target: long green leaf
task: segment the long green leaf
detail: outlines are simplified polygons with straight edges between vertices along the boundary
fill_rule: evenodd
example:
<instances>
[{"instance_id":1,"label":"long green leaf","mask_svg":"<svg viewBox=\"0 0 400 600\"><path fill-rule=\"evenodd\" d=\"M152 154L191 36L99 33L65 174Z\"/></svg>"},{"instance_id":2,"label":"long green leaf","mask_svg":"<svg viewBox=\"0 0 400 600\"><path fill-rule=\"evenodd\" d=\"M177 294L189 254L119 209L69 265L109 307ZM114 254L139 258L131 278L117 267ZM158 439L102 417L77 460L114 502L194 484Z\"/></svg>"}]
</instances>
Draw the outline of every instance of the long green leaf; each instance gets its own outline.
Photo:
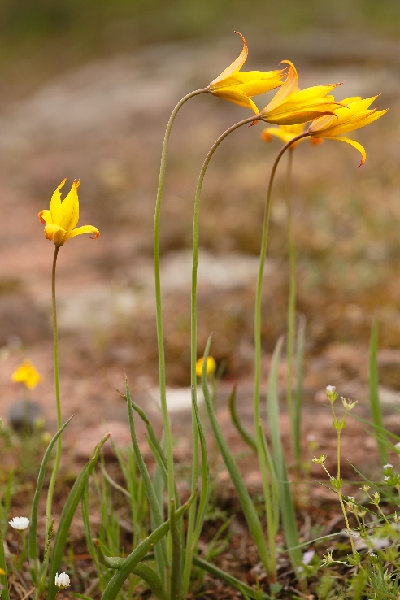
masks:
<instances>
[{"instance_id":1,"label":"long green leaf","mask_svg":"<svg viewBox=\"0 0 400 600\"><path fill-rule=\"evenodd\" d=\"M294 410L294 426L293 430L294 436L293 445L295 462L297 471L300 472L302 458L301 451L301 441L302 437L301 433L302 423L302 412L303 390L303 376L304 354L305 332L306 320L304 316L301 316L299 320L297 339L296 359L297 367L297 386Z\"/></svg>"},{"instance_id":2,"label":"long green leaf","mask_svg":"<svg viewBox=\"0 0 400 600\"><path fill-rule=\"evenodd\" d=\"M283 528L290 558L295 570L301 565L302 556L300 550L295 549L299 544L297 524L290 487L287 470L285 457L281 441L280 422L278 395L278 372L282 343L282 339L280 339L277 344L273 355L268 384L267 403L267 412L272 444L272 455L278 479L279 499Z\"/></svg>"},{"instance_id":3,"label":"long green leaf","mask_svg":"<svg viewBox=\"0 0 400 600\"><path fill-rule=\"evenodd\" d=\"M244 428L238 416L236 409L236 395L237 389L236 385L235 385L229 397L228 402L228 406L232 422L237 430L239 434L242 438L250 447L257 454L257 445L256 441L252 435Z\"/></svg>"},{"instance_id":4,"label":"long green leaf","mask_svg":"<svg viewBox=\"0 0 400 600\"><path fill-rule=\"evenodd\" d=\"M254 589L212 564L196 556L193 559L193 564L229 585L244 595L255 600L273 600L272 597L265 593Z\"/></svg>"},{"instance_id":5,"label":"long green leaf","mask_svg":"<svg viewBox=\"0 0 400 600\"><path fill-rule=\"evenodd\" d=\"M210 477L208 461L207 445L200 418L198 407L193 394L192 395L192 407L197 425L201 450L201 464L202 468L201 473L201 486L199 506L197 512L197 517L194 535L195 545L197 545L202 529L208 505L210 490ZM206 364L202 366L206 368Z\"/></svg>"},{"instance_id":6,"label":"long green leaf","mask_svg":"<svg viewBox=\"0 0 400 600\"><path fill-rule=\"evenodd\" d=\"M171 576L170 596L170 600L180 600L182 583L181 570L181 540L177 524L175 504L175 499L171 499L171 511L170 524L172 544Z\"/></svg>"},{"instance_id":7,"label":"long green leaf","mask_svg":"<svg viewBox=\"0 0 400 600\"><path fill-rule=\"evenodd\" d=\"M79 502L85 489L86 483L94 468L99 456L100 450L110 436L108 432L96 447L93 456L80 473L73 486L62 511L57 533L54 542L54 546L50 564L48 588L48 600L54 600L58 589L54 582L56 573L60 571L64 550L72 520Z\"/></svg>"},{"instance_id":8,"label":"long green leaf","mask_svg":"<svg viewBox=\"0 0 400 600\"><path fill-rule=\"evenodd\" d=\"M7 565L5 557L3 539L2 534L0 528L0 567L4 572L6 574L0 574L0 580L3 585L1 596L2 600L10 600L8 588L7 573Z\"/></svg>"},{"instance_id":9,"label":"long green leaf","mask_svg":"<svg viewBox=\"0 0 400 600\"><path fill-rule=\"evenodd\" d=\"M207 410L214 436L226 466L236 490L244 515L261 560L264 566L269 565L269 556L264 534L259 518L236 463L230 451L221 429L217 420L208 387L207 378L205 369L203 369L202 382L202 387ZM204 362L206 365L211 343L211 336L209 337L204 355Z\"/></svg>"},{"instance_id":10,"label":"long green leaf","mask_svg":"<svg viewBox=\"0 0 400 600\"><path fill-rule=\"evenodd\" d=\"M114 562L114 568L120 569L112 578L102 596L102 600L115 600L116 597L122 586L132 571L146 556L161 539L167 534L170 529L170 520L167 520L150 534L146 539L142 541L132 553L122 562L118 559ZM176 511L176 519L180 519L191 505L197 495L196 491L183 506Z\"/></svg>"},{"instance_id":11,"label":"long green leaf","mask_svg":"<svg viewBox=\"0 0 400 600\"><path fill-rule=\"evenodd\" d=\"M152 517L154 521L155 527L159 527L163 521L162 508L159 503L155 490L142 455L138 443L134 421L132 404L127 379L125 381L128 412L129 424L133 448L137 464L145 487L146 493L150 507ZM169 563L165 541L163 540L161 546L162 556L157 555L158 561L161 560L163 564L158 564L159 573L163 572L164 569Z\"/></svg>"},{"instance_id":12,"label":"long green leaf","mask_svg":"<svg viewBox=\"0 0 400 600\"><path fill-rule=\"evenodd\" d=\"M38 557L37 544L37 514L39 501L43 485L47 465L53 448L57 440L72 419L74 417L70 417L56 433L50 442L43 457L39 471L36 488L32 503L32 507L28 537L28 556L30 561L36 561Z\"/></svg>"},{"instance_id":13,"label":"long green leaf","mask_svg":"<svg viewBox=\"0 0 400 600\"><path fill-rule=\"evenodd\" d=\"M375 436L381 464L382 467L388 463L388 456L387 443L378 432L384 431L381 407L379 395L379 383L377 357L378 349L379 323L378 316L374 320L371 333L369 353L369 372L368 376L369 392L369 397L373 423L375 427Z\"/></svg>"}]
</instances>

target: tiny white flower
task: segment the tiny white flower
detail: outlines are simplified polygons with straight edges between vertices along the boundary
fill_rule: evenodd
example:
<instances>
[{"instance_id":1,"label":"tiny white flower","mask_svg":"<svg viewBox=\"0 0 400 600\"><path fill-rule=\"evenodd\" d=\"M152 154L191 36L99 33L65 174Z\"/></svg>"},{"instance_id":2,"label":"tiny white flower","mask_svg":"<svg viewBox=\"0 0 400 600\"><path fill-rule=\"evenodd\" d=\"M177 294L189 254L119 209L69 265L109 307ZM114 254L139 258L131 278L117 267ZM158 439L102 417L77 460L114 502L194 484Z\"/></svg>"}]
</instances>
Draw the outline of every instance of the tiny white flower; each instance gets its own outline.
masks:
<instances>
[{"instance_id":1,"label":"tiny white flower","mask_svg":"<svg viewBox=\"0 0 400 600\"><path fill-rule=\"evenodd\" d=\"M326 386L326 392L330 393L331 392L335 392L336 390L336 386L331 385L327 385L329 386Z\"/></svg>"},{"instance_id":2,"label":"tiny white flower","mask_svg":"<svg viewBox=\"0 0 400 600\"><path fill-rule=\"evenodd\" d=\"M13 528L21 531L28 528L29 524L29 519L25 517L15 517L9 521L10 526Z\"/></svg>"},{"instance_id":3,"label":"tiny white flower","mask_svg":"<svg viewBox=\"0 0 400 600\"><path fill-rule=\"evenodd\" d=\"M397 448L400 448L400 442L399 442L395 444L396 449Z\"/></svg>"},{"instance_id":4,"label":"tiny white flower","mask_svg":"<svg viewBox=\"0 0 400 600\"><path fill-rule=\"evenodd\" d=\"M55 585L61 589L65 589L69 587L70 585L70 579L67 573L63 572L59 573L61 574L56 573L55 580Z\"/></svg>"},{"instance_id":5,"label":"tiny white flower","mask_svg":"<svg viewBox=\"0 0 400 600\"><path fill-rule=\"evenodd\" d=\"M384 465L383 469L386 469L393 468L393 465L389 463L385 464L387 465Z\"/></svg>"},{"instance_id":6,"label":"tiny white flower","mask_svg":"<svg viewBox=\"0 0 400 600\"><path fill-rule=\"evenodd\" d=\"M384 476L384 481L389 481L390 477L388 476Z\"/></svg>"}]
</instances>

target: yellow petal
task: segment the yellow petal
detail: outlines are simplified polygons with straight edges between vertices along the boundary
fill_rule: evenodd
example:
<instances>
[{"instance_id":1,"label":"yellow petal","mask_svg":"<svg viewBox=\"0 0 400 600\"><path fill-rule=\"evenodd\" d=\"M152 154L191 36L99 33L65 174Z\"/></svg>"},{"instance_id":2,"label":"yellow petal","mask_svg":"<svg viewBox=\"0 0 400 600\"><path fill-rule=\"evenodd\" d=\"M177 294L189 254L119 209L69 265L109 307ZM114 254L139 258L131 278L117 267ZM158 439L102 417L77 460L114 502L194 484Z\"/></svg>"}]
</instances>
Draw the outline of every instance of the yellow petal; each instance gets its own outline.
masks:
<instances>
[{"instance_id":1,"label":"yellow petal","mask_svg":"<svg viewBox=\"0 0 400 600\"><path fill-rule=\"evenodd\" d=\"M245 94L237 88L221 88L212 93L218 97L219 97L243 107L250 108L257 114L259 113L259 110L255 103Z\"/></svg>"},{"instance_id":2,"label":"yellow petal","mask_svg":"<svg viewBox=\"0 0 400 600\"><path fill-rule=\"evenodd\" d=\"M82 234L94 234L94 238L93 236L92 239L97 239L100 235L100 234L99 230L95 227L90 225L85 225L87 226L82 226L78 228L73 229L72 231L67 234L66 239L69 239Z\"/></svg>"},{"instance_id":3,"label":"yellow petal","mask_svg":"<svg viewBox=\"0 0 400 600\"><path fill-rule=\"evenodd\" d=\"M302 124L314 120L321 115L328 114L333 114L333 110L326 110L322 107L317 107L301 108L297 109L293 108L292 110L278 114L275 116L265 116L263 120L271 124L286 125Z\"/></svg>"},{"instance_id":4,"label":"yellow petal","mask_svg":"<svg viewBox=\"0 0 400 600\"><path fill-rule=\"evenodd\" d=\"M265 93L282 85L281 78L279 74L279 70L271 73L271 77L267 72L263 73L253 72L255 77L251 78L245 78L239 77L246 80L238 86L239 90L248 96L251 97ZM246 74L249 75L253 73L251 72ZM263 78L262 75L266 75ZM245 73L239 74L244 75Z\"/></svg>"},{"instance_id":5,"label":"yellow petal","mask_svg":"<svg viewBox=\"0 0 400 600\"><path fill-rule=\"evenodd\" d=\"M366 159L366 152L363 146L359 143L346 137L334 137L330 138L338 141L345 142L352 146L360 152L362 157L359 167L363 165Z\"/></svg>"},{"instance_id":6,"label":"yellow petal","mask_svg":"<svg viewBox=\"0 0 400 600\"><path fill-rule=\"evenodd\" d=\"M247 58L248 54L248 49L247 44L245 39L240 32L236 32L241 38L243 42L243 47L241 52L238 58L230 65L215 79L208 85L210 91L214 91L214 87L216 89L221 82L235 73L240 70Z\"/></svg>"},{"instance_id":7,"label":"yellow petal","mask_svg":"<svg viewBox=\"0 0 400 600\"><path fill-rule=\"evenodd\" d=\"M266 128L262 131L261 135L264 141L270 141L272 136L276 137L285 143L285 144L298 135L298 133L293 133L289 131L285 131L283 127L274 127L276 128L270 127L272 128Z\"/></svg>"},{"instance_id":8,"label":"yellow petal","mask_svg":"<svg viewBox=\"0 0 400 600\"><path fill-rule=\"evenodd\" d=\"M285 82L275 95L274 97L264 110L267 112L273 111L277 107L281 105L290 95L298 89L298 76L297 71L292 62L288 60L284 60L280 62L289 64L289 70Z\"/></svg>"},{"instance_id":9,"label":"yellow petal","mask_svg":"<svg viewBox=\"0 0 400 600\"><path fill-rule=\"evenodd\" d=\"M304 104L309 104L318 99L324 100L328 99L327 94L341 84L333 84L331 85L325 85L313 86L293 93L288 100L292 103L299 105ZM333 95L328 98L339 108L342 103L335 102Z\"/></svg>"},{"instance_id":10,"label":"yellow petal","mask_svg":"<svg viewBox=\"0 0 400 600\"><path fill-rule=\"evenodd\" d=\"M65 240L66 230L58 225L54 224L46 224L44 231L46 239L50 240L54 240L54 244L57 246L62 246Z\"/></svg>"},{"instance_id":11,"label":"yellow petal","mask_svg":"<svg viewBox=\"0 0 400 600\"><path fill-rule=\"evenodd\" d=\"M362 99L361 97L349 97L340 101L341 104L347 105L347 104L359 101L363 100Z\"/></svg>"},{"instance_id":12,"label":"yellow petal","mask_svg":"<svg viewBox=\"0 0 400 600\"><path fill-rule=\"evenodd\" d=\"M78 197L77 190L80 184L79 179L78 181L74 180L71 189L61 204L61 218L56 222L68 232L72 230L76 225L79 219L79 201Z\"/></svg>"},{"instance_id":13,"label":"yellow petal","mask_svg":"<svg viewBox=\"0 0 400 600\"><path fill-rule=\"evenodd\" d=\"M48 210L43 210L38 213L38 215L39 219L42 224L50 224L53 222L52 219L51 212Z\"/></svg>"},{"instance_id":14,"label":"yellow petal","mask_svg":"<svg viewBox=\"0 0 400 600\"><path fill-rule=\"evenodd\" d=\"M54 192L52 197L50 201L50 212L52 216L52 222L57 223L61 217L61 195L60 190L64 185L67 180L66 177L59 185Z\"/></svg>"},{"instance_id":15,"label":"yellow petal","mask_svg":"<svg viewBox=\"0 0 400 600\"><path fill-rule=\"evenodd\" d=\"M335 137L355 130L371 123L378 119L386 113L388 109L380 111L374 109L352 114L345 118L342 111L335 122L335 118L329 123L320 123L316 122L311 124L309 130L317 137ZM334 116L337 116L338 111L336 111Z\"/></svg>"}]
</instances>

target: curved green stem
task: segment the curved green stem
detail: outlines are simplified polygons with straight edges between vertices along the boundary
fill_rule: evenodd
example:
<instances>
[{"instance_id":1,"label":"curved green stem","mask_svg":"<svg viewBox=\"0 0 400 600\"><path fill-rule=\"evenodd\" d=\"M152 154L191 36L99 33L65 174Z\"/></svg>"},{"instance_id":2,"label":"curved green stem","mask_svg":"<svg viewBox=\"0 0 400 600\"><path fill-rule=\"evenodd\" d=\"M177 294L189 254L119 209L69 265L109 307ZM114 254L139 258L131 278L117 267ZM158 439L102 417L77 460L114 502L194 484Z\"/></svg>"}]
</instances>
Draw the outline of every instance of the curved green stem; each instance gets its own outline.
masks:
<instances>
[{"instance_id":1,"label":"curved green stem","mask_svg":"<svg viewBox=\"0 0 400 600\"><path fill-rule=\"evenodd\" d=\"M254 420L259 456L261 456L262 448L262 441L260 438L260 391L261 369L261 317L262 289L264 269L268 238L268 230L273 183L278 165L284 153L297 141L305 137L309 137L311 133L305 132L295 137L286 144L279 152L272 167L269 181L263 221L262 240L260 254L255 304L254 323L254 342L255 346L254 361Z\"/></svg>"},{"instance_id":2,"label":"curved green stem","mask_svg":"<svg viewBox=\"0 0 400 600\"><path fill-rule=\"evenodd\" d=\"M289 269L289 290L288 313L287 350L287 402L291 431L291 435L294 459L297 471L300 466L300 438L295 421L295 412L293 404L292 378L293 374L294 346L295 315L296 295L296 258L293 232L292 209L291 195L292 187L293 153L294 150L293 146L289 149L288 158L286 197L287 211L288 237Z\"/></svg>"},{"instance_id":3,"label":"curved green stem","mask_svg":"<svg viewBox=\"0 0 400 600\"><path fill-rule=\"evenodd\" d=\"M55 276L57 259L60 247L55 245L52 269L52 300L53 322L54 365L54 380L56 401L57 417L57 427L58 431L62 427L60 394L59 375L59 363L58 340L58 334L55 287ZM49 485L46 503L46 526L48 527L51 522L51 516L52 500L54 492L55 481L57 477L61 458L62 444L62 438L60 435L57 441L55 461Z\"/></svg>"},{"instance_id":4,"label":"curved green stem","mask_svg":"<svg viewBox=\"0 0 400 600\"><path fill-rule=\"evenodd\" d=\"M199 217L200 201L203 182L207 169L212 157L219 146L228 135L245 124L250 124L261 119L261 115L255 115L238 122L226 130L214 143L210 149L204 161L200 172L195 196L193 222L193 247L192 270L191 309L191 385L194 402L197 402L197 377L196 373L197 351L197 288L198 266L199 232ZM195 514L194 504L189 511L187 535L186 553L183 584L184 596L187 592L189 584L191 567L194 547L197 542L194 538ZM193 441L192 452L192 493L198 483L199 470L198 459L198 435L196 418L192 414L192 437Z\"/></svg>"},{"instance_id":5,"label":"curved green stem","mask_svg":"<svg viewBox=\"0 0 400 600\"><path fill-rule=\"evenodd\" d=\"M161 295L160 270L160 245L159 241L161 208L163 193L167 154L168 143L173 123L178 112L185 102L197 95L209 91L205 88L196 90L188 94L179 101L173 110L167 125L163 143L159 176L159 182L155 209L154 222L154 270L156 313L158 346L159 364L159 376L160 398L165 436L167 462L168 482L167 490L169 502L174 496L174 476L171 432L167 407L166 392L165 357L164 350Z\"/></svg>"}]
</instances>

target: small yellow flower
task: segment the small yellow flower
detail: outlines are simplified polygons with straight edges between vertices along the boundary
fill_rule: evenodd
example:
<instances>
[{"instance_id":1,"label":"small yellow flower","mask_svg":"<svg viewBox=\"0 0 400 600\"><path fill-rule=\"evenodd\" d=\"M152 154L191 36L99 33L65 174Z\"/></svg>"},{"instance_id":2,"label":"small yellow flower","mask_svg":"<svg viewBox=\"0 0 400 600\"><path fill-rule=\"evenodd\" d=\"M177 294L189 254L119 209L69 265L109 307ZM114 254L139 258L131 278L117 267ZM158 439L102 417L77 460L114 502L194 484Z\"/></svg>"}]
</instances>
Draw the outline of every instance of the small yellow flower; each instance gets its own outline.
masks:
<instances>
[{"instance_id":1,"label":"small yellow flower","mask_svg":"<svg viewBox=\"0 0 400 600\"><path fill-rule=\"evenodd\" d=\"M16 382L22 382L27 388L32 389L36 387L38 383L42 378L33 365L29 360L25 360L22 364L18 366L14 373L12 375L12 380Z\"/></svg>"},{"instance_id":2,"label":"small yellow flower","mask_svg":"<svg viewBox=\"0 0 400 600\"><path fill-rule=\"evenodd\" d=\"M370 98L364 99L357 97L348 98L340 102L344 106L337 107L332 116L323 116L313 121L310 125L308 130L312 136L317 139L322 138L329 138L348 143L359 151L362 157L360 166L366 161L366 152L363 146L357 142L346 137L341 137L344 134L369 124L383 116L389 109L379 111L376 109L369 109L370 106L378 96L375 96Z\"/></svg>"},{"instance_id":3,"label":"small yellow flower","mask_svg":"<svg viewBox=\"0 0 400 600\"><path fill-rule=\"evenodd\" d=\"M211 375L215 373L216 366L215 359L212 357L210 355L207 359L206 368L207 376ZM202 358L201 358L197 360L196 367L196 375L199 377L203 376L202 375L202 371L204 359Z\"/></svg>"},{"instance_id":4,"label":"small yellow flower","mask_svg":"<svg viewBox=\"0 0 400 600\"><path fill-rule=\"evenodd\" d=\"M80 182L75 180L70 191L62 201L60 191L67 179L64 179L54 192L50 202L50 210L44 210L38 213L39 218L41 223L45 224L45 233L46 239L54 240L55 246L61 247L67 240L78 235L87 233L95 235L92 239L97 239L100 234L98 229L90 225L88 225L76 228L79 218L79 201L77 192Z\"/></svg>"},{"instance_id":5,"label":"small yellow flower","mask_svg":"<svg viewBox=\"0 0 400 600\"><path fill-rule=\"evenodd\" d=\"M240 32L235 32L240 36L243 42L243 48L238 58L229 66L215 79L210 83L207 89L214 95L243 107L251 108L257 115L260 111L251 99L253 96L265 93L282 85L282 80L284 70L278 70L267 72L261 72L257 71L245 72L240 71L248 56L248 47L245 39Z\"/></svg>"},{"instance_id":6,"label":"small yellow flower","mask_svg":"<svg viewBox=\"0 0 400 600\"><path fill-rule=\"evenodd\" d=\"M263 120L269 123L281 125L291 125L305 123L323 115L332 115L341 103L335 102L332 95L327 94L340 84L324 85L310 87L299 91L298 88L298 75L293 63L285 59L282 63L287 63L289 67L287 78L283 85L268 105L262 110Z\"/></svg>"}]
</instances>

